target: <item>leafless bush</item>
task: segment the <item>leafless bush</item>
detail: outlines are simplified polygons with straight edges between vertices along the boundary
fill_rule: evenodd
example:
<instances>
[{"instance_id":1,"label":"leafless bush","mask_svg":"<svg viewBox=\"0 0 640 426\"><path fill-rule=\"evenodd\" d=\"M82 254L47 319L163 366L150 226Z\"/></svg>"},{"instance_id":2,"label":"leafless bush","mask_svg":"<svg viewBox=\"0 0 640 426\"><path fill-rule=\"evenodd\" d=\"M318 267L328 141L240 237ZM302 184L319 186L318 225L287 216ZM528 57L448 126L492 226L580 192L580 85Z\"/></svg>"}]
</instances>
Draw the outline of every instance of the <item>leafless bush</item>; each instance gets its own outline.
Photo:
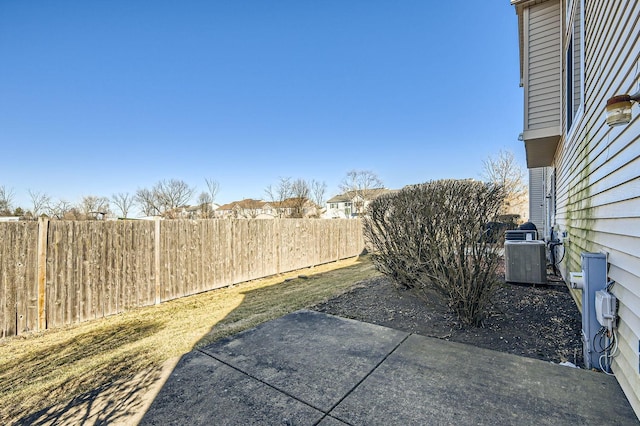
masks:
<instances>
[{"instance_id":1,"label":"leafless bush","mask_svg":"<svg viewBox=\"0 0 640 426\"><path fill-rule=\"evenodd\" d=\"M378 269L404 287L435 290L446 297L451 307L464 324L481 325L497 282L496 271L499 261L502 236L486 238L487 224L496 221L505 194L501 187L473 180L441 180L407 187L398 192L382 196L372 201L364 222L365 237L373 251L373 259Z\"/></svg>"}]
</instances>

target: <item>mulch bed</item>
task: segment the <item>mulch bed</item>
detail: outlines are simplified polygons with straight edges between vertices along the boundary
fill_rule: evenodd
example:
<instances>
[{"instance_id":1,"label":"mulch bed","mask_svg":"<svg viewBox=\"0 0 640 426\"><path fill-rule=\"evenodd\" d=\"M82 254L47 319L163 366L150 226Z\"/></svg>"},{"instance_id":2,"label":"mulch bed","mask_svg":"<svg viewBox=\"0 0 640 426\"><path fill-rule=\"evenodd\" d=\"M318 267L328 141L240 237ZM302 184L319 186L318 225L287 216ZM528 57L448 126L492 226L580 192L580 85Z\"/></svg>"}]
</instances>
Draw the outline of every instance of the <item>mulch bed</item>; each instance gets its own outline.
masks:
<instances>
[{"instance_id":1,"label":"mulch bed","mask_svg":"<svg viewBox=\"0 0 640 426\"><path fill-rule=\"evenodd\" d=\"M484 348L557 363L568 361L582 367L581 316L564 282L550 276L548 285L528 285L501 283L494 296L489 314L482 327L463 326L438 295L410 290L398 289L391 280L385 277L378 277L360 283L346 293L314 306L314 310L376 324L426 336L473 345Z\"/></svg>"}]
</instances>

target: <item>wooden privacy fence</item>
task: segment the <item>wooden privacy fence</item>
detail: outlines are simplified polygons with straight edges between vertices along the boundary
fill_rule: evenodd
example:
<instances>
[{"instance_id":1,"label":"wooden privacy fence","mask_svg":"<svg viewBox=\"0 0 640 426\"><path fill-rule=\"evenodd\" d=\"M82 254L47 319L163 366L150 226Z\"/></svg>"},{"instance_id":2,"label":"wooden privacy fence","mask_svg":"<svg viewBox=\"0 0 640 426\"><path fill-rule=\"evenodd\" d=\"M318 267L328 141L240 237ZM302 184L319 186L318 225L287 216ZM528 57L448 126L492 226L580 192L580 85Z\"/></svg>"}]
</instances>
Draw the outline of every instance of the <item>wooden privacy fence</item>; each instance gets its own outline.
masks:
<instances>
[{"instance_id":1,"label":"wooden privacy fence","mask_svg":"<svg viewBox=\"0 0 640 426\"><path fill-rule=\"evenodd\" d=\"M51 221L42 218L39 222L0 222L0 338L89 320L237 283L355 256L362 252L364 244L360 220L348 219L321 220L317 219L285 219L265 220L221 219L190 221Z\"/></svg>"}]
</instances>

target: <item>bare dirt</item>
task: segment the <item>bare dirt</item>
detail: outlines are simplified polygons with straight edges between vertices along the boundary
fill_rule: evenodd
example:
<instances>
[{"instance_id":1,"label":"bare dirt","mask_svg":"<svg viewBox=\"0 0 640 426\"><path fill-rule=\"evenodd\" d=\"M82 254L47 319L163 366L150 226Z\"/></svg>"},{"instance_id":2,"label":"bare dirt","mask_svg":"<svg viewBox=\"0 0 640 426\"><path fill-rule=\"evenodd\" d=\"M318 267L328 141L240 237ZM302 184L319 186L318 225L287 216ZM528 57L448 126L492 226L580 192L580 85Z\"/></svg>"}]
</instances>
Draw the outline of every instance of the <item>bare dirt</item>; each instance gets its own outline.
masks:
<instances>
[{"instance_id":1,"label":"bare dirt","mask_svg":"<svg viewBox=\"0 0 640 426\"><path fill-rule=\"evenodd\" d=\"M502 281L493 298L489 313L482 327L463 326L441 298L436 294L397 288L391 280L385 277L376 277L360 283L346 293L314 306L315 310L431 337L473 345L484 348L557 363L568 361L579 366L583 366L581 335L581 316L565 284L554 276L549 276L549 285L529 285L505 283L502 274Z\"/></svg>"}]
</instances>

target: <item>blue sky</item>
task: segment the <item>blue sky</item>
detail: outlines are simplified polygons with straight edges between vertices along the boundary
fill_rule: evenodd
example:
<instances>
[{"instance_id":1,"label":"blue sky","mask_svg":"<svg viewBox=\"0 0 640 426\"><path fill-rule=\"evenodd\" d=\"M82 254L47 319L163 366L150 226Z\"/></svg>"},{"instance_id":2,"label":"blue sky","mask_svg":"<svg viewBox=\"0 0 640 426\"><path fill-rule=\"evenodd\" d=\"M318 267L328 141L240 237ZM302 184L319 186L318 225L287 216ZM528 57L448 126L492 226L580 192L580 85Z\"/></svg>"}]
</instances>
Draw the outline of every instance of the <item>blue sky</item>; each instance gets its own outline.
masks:
<instances>
[{"instance_id":1,"label":"blue sky","mask_svg":"<svg viewBox=\"0 0 640 426\"><path fill-rule=\"evenodd\" d=\"M524 168L524 150L517 138L522 129L522 91L519 87L517 19L509 0L439 2L420 0L290 0L219 0L197 1L128 0L59 1L2 0L0 6L0 184L14 190L14 204L29 208L28 189L76 203L85 195L107 196L151 186L161 179L180 179L204 191L206 177L220 182L219 204L243 198L265 198L265 188L285 176L327 182L327 197L337 194L339 184L350 169L372 170L390 189L441 178L480 178L483 160L505 149L513 151Z\"/></svg>"}]
</instances>

